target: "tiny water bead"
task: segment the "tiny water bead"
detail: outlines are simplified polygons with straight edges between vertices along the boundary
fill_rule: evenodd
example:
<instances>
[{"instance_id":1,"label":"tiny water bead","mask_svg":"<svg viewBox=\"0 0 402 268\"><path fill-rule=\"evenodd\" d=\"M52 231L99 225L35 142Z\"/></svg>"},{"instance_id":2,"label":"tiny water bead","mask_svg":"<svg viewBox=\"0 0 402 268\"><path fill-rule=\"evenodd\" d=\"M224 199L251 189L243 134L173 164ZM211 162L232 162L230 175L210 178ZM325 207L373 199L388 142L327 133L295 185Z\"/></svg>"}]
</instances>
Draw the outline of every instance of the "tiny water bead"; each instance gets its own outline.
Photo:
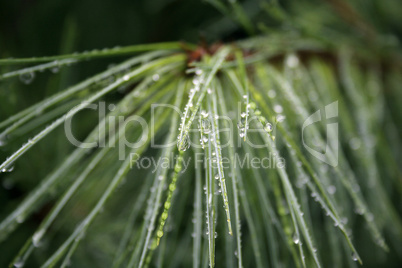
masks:
<instances>
[{"instance_id":1,"label":"tiny water bead","mask_svg":"<svg viewBox=\"0 0 402 268\"><path fill-rule=\"evenodd\" d=\"M296 68L299 64L299 60L297 56L293 54L289 55L286 59L286 65L290 68Z\"/></svg>"},{"instance_id":2,"label":"tiny water bead","mask_svg":"<svg viewBox=\"0 0 402 268\"><path fill-rule=\"evenodd\" d=\"M239 135L241 138L245 137L246 129L248 129L248 124L246 127L246 118L241 118L239 122L238 121L237 126L239 131Z\"/></svg>"},{"instance_id":3,"label":"tiny water bead","mask_svg":"<svg viewBox=\"0 0 402 268\"><path fill-rule=\"evenodd\" d=\"M279 122L283 122L284 121L286 117L282 115L279 115L276 117L276 121Z\"/></svg>"},{"instance_id":4,"label":"tiny water bead","mask_svg":"<svg viewBox=\"0 0 402 268\"><path fill-rule=\"evenodd\" d=\"M23 259L21 258L20 258L15 262L14 262L13 266L17 268L23 267L25 263Z\"/></svg>"},{"instance_id":5,"label":"tiny water bead","mask_svg":"<svg viewBox=\"0 0 402 268\"><path fill-rule=\"evenodd\" d=\"M355 137L351 138L349 141L349 145L352 150L358 150L361 146L361 140L359 138Z\"/></svg>"},{"instance_id":6,"label":"tiny water bead","mask_svg":"<svg viewBox=\"0 0 402 268\"><path fill-rule=\"evenodd\" d=\"M39 247L40 245L40 241L42 237L44 234L44 230L40 230L42 231L35 232L33 236L32 237L32 242L35 247Z\"/></svg>"},{"instance_id":7,"label":"tiny water bead","mask_svg":"<svg viewBox=\"0 0 402 268\"><path fill-rule=\"evenodd\" d=\"M273 128L272 124L268 123L266 123L264 127L264 130L268 132L270 132L274 129Z\"/></svg>"},{"instance_id":8,"label":"tiny water bead","mask_svg":"<svg viewBox=\"0 0 402 268\"><path fill-rule=\"evenodd\" d=\"M333 195L334 193L335 195L336 190L336 186L332 185L328 186L327 190L329 194Z\"/></svg>"},{"instance_id":9,"label":"tiny water bead","mask_svg":"<svg viewBox=\"0 0 402 268\"><path fill-rule=\"evenodd\" d=\"M358 261L359 260L358 256L356 252L353 252L352 255L352 260L354 261Z\"/></svg>"},{"instance_id":10,"label":"tiny water bead","mask_svg":"<svg viewBox=\"0 0 402 268\"><path fill-rule=\"evenodd\" d=\"M202 118L207 118L209 114L209 113L204 110L202 110L201 113L200 112Z\"/></svg>"},{"instance_id":11,"label":"tiny water bead","mask_svg":"<svg viewBox=\"0 0 402 268\"><path fill-rule=\"evenodd\" d=\"M276 96L277 95L275 90L272 89L268 91L268 97L271 98L275 98Z\"/></svg>"},{"instance_id":12,"label":"tiny water bead","mask_svg":"<svg viewBox=\"0 0 402 268\"><path fill-rule=\"evenodd\" d=\"M54 66L56 67L51 68L51 72L54 73L58 73L60 69L60 66Z\"/></svg>"},{"instance_id":13,"label":"tiny water bead","mask_svg":"<svg viewBox=\"0 0 402 268\"><path fill-rule=\"evenodd\" d=\"M25 220L25 216L21 214L22 215L17 216L16 219L17 223L23 223Z\"/></svg>"},{"instance_id":14,"label":"tiny water bead","mask_svg":"<svg viewBox=\"0 0 402 268\"><path fill-rule=\"evenodd\" d=\"M209 134L211 131L211 123L209 119L202 119L201 121L201 125L202 129L205 134Z\"/></svg>"},{"instance_id":15,"label":"tiny water bead","mask_svg":"<svg viewBox=\"0 0 402 268\"><path fill-rule=\"evenodd\" d=\"M277 104L273 106L273 108L275 112L279 114L283 112L283 107L281 105Z\"/></svg>"},{"instance_id":16,"label":"tiny water bead","mask_svg":"<svg viewBox=\"0 0 402 268\"><path fill-rule=\"evenodd\" d=\"M33 82L33 81L35 77L35 73L33 72L27 72L29 73L24 73L20 75L20 81L23 83L27 85Z\"/></svg>"},{"instance_id":17,"label":"tiny water bead","mask_svg":"<svg viewBox=\"0 0 402 268\"><path fill-rule=\"evenodd\" d=\"M190 146L190 138L188 134L185 134L184 136L180 138L180 135L177 142L177 146L179 151L186 151Z\"/></svg>"},{"instance_id":18,"label":"tiny water bead","mask_svg":"<svg viewBox=\"0 0 402 268\"><path fill-rule=\"evenodd\" d=\"M251 102L247 105L249 109L255 110L257 106L256 105L254 102Z\"/></svg>"},{"instance_id":19,"label":"tiny water bead","mask_svg":"<svg viewBox=\"0 0 402 268\"><path fill-rule=\"evenodd\" d=\"M275 136L271 133L273 129L273 125L270 123L268 121L262 114L260 110L258 109L257 108L255 103L251 102L250 104L251 104L253 108L251 108L255 116L257 116L258 121L261 123L262 127L267 133L272 140L275 140Z\"/></svg>"},{"instance_id":20,"label":"tiny water bead","mask_svg":"<svg viewBox=\"0 0 402 268\"><path fill-rule=\"evenodd\" d=\"M155 74L152 76L152 80L156 82L156 80L157 82L160 78L159 74Z\"/></svg>"},{"instance_id":21,"label":"tiny water bead","mask_svg":"<svg viewBox=\"0 0 402 268\"><path fill-rule=\"evenodd\" d=\"M10 166L12 167L6 167L1 170L2 173L11 172L14 170L14 166Z\"/></svg>"},{"instance_id":22,"label":"tiny water bead","mask_svg":"<svg viewBox=\"0 0 402 268\"><path fill-rule=\"evenodd\" d=\"M193 81L192 81L195 86L198 86L200 84L200 80L198 78L194 78Z\"/></svg>"},{"instance_id":23,"label":"tiny water bead","mask_svg":"<svg viewBox=\"0 0 402 268\"><path fill-rule=\"evenodd\" d=\"M297 233L295 233L292 238L292 239L295 244L299 244L300 240L300 239Z\"/></svg>"}]
</instances>

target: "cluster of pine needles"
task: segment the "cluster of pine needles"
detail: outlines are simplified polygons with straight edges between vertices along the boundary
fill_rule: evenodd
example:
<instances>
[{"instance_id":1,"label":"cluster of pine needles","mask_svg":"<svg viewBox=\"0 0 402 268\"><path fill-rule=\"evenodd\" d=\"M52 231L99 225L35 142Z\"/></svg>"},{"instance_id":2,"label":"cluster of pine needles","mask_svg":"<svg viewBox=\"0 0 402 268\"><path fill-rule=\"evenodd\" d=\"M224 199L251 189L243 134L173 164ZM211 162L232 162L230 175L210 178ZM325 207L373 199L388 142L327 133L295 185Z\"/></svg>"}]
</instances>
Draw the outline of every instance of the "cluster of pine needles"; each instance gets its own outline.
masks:
<instances>
[{"instance_id":1,"label":"cluster of pine needles","mask_svg":"<svg viewBox=\"0 0 402 268\"><path fill-rule=\"evenodd\" d=\"M0 242L7 244L12 240L25 241L5 250L12 267L79 267L299 267L357 267L358 263L376 264L401 260L402 228L400 209L393 204L399 202L402 188L398 155L401 148L395 111L389 108L389 96L400 97L401 65L391 63L385 67L381 59L367 59L367 55L347 45L334 47L320 41L295 35L270 34L231 43L215 45L213 50L181 42L138 45L48 57L0 60L3 70L18 64L37 64L31 67L4 72L0 76L0 81L5 83L19 77L23 83L33 85L42 71L69 68L84 61L105 57L129 55L128 59L46 98L39 102L0 121L0 145L4 148L15 148L15 142L25 138L24 144L0 162L3 187L12 187L12 177L36 158L50 157L58 151L39 147L48 141L48 148L63 142L62 160L55 165L45 165L48 174L43 178L30 174L35 181L26 196L4 205L0 226ZM339 113L337 119L339 136L337 142L328 140L327 121L321 120L302 131L303 124L310 115L332 103L336 103ZM69 146L62 127L69 120L82 122L86 144L107 142L107 146L87 148ZM142 125L113 123L108 119L113 117L128 120L141 117L151 128L141 145L123 150L118 145L121 140L137 141L144 137ZM142 157L169 158L175 161L168 167L159 165L153 172L133 163L132 154ZM100 121L84 113L90 105L105 100L110 108ZM238 159L263 159L269 157L271 167L257 168L241 164ZM305 145L321 151L337 165L328 165L307 152ZM153 109L154 103L179 107L180 113L172 109ZM170 146L154 147L150 141ZM51 155L40 155L48 149Z\"/></svg>"}]
</instances>

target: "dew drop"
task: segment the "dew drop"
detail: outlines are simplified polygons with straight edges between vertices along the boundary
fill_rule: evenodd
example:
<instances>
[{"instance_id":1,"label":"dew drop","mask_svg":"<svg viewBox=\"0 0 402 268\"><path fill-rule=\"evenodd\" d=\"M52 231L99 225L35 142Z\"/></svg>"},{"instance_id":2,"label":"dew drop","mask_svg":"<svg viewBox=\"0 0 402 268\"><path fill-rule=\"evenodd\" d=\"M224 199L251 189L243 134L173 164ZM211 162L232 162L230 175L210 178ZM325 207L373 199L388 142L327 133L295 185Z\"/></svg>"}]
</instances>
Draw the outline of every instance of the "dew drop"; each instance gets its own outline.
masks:
<instances>
[{"instance_id":1,"label":"dew drop","mask_svg":"<svg viewBox=\"0 0 402 268\"><path fill-rule=\"evenodd\" d=\"M341 219L341 223L345 225L346 223L347 225L348 219L347 217L346 217L342 218Z\"/></svg>"},{"instance_id":2,"label":"dew drop","mask_svg":"<svg viewBox=\"0 0 402 268\"><path fill-rule=\"evenodd\" d=\"M329 194L333 195L334 193L335 195L336 190L336 186L332 185L328 186L327 190Z\"/></svg>"},{"instance_id":3,"label":"dew drop","mask_svg":"<svg viewBox=\"0 0 402 268\"><path fill-rule=\"evenodd\" d=\"M201 127L202 127L204 133L209 134L211 131L211 124L210 120L206 119L202 119L201 123Z\"/></svg>"},{"instance_id":4,"label":"dew drop","mask_svg":"<svg viewBox=\"0 0 402 268\"><path fill-rule=\"evenodd\" d=\"M285 116L281 115L279 115L276 117L276 121L279 122L283 122L285 120Z\"/></svg>"},{"instance_id":5,"label":"dew drop","mask_svg":"<svg viewBox=\"0 0 402 268\"><path fill-rule=\"evenodd\" d=\"M152 76L152 80L156 82L156 80L157 82L160 78L159 74L155 74Z\"/></svg>"},{"instance_id":6,"label":"dew drop","mask_svg":"<svg viewBox=\"0 0 402 268\"><path fill-rule=\"evenodd\" d=\"M40 241L44 233L44 230L41 230L41 231L34 233L34 235L32 237L32 242L35 247L39 247L40 245Z\"/></svg>"},{"instance_id":7,"label":"dew drop","mask_svg":"<svg viewBox=\"0 0 402 268\"><path fill-rule=\"evenodd\" d=\"M25 219L24 218L22 215L18 215L20 216L17 216L16 220L19 224L20 223L24 222Z\"/></svg>"},{"instance_id":8,"label":"dew drop","mask_svg":"<svg viewBox=\"0 0 402 268\"><path fill-rule=\"evenodd\" d=\"M54 73L58 73L60 69L58 66L54 66L56 67L51 68L51 72Z\"/></svg>"},{"instance_id":9,"label":"dew drop","mask_svg":"<svg viewBox=\"0 0 402 268\"><path fill-rule=\"evenodd\" d=\"M178 140L177 144L179 152L180 151L186 151L190 146L190 139L188 134L185 134L182 138Z\"/></svg>"},{"instance_id":10,"label":"dew drop","mask_svg":"<svg viewBox=\"0 0 402 268\"><path fill-rule=\"evenodd\" d=\"M209 113L204 110L202 110L201 113L202 118L207 118L209 114Z\"/></svg>"},{"instance_id":11,"label":"dew drop","mask_svg":"<svg viewBox=\"0 0 402 268\"><path fill-rule=\"evenodd\" d=\"M6 167L1 170L1 172L5 173L6 172L12 172L14 170L14 166L9 166L11 167Z\"/></svg>"},{"instance_id":12,"label":"dew drop","mask_svg":"<svg viewBox=\"0 0 402 268\"><path fill-rule=\"evenodd\" d=\"M355 137L353 139L352 137L349 141L349 146L352 148L350 149L357 150L361 147L361 142L359 138Z\"/></svg>"},{"instance_id":13,"label":"dew drop","mask_svg":"<svg viewBox=\"0 0 402 268\"><path fill-rule=\"evenodd\" d=\"M20 75L20 81L27 85L31 83L32 83L33 79L34 81L35 76L34 72L27 72L29 73L24 73Z\"/></svg>"},{"instance_id":14,"label":"dew drop","mask_svg":"<svg viewBox=\"0 0 402 268\"><path fill-rule=\"evenodd\" d=\"M289 55L286 59L286 65L291 68L294 68L298 66L299 62L299 61L298 57L292 54L293 55Z\"/></svg>"},{"instance_id":15,"label":"dew drop","mask_svg":"<svg viewBox=\"0 0 402 268\"><path fill-rule=\"evenodd\" d=\"M268 97L271 98L275 98L276 96L276 91L272 89L268 91Z\"/></svg>"},{"instance_id":16,"label":"dew drop","mask_svg":"<svg viewBox=\"0 0 402 268\"><path fill-rule=\"evenodd\" d=\"M292 239L295 244L299 244L300 240L298 235L295 233L292 238Z\"/></svg>"},{"instance_id":17,"label":"dew drop","mask_svg":"<svg viewBox=\"0 0 402 268\"><path fill-rule=\"evenodd\" d=\"M130 79L129 75L124 75L123 78L124 81L128 81Z\"/></svg>"},{"instance_id":18,"label":"dew drop","mask_svg":"<svg viewBox=\"0 0 402 268\"><path fill-rule=\"evenodd\" d=\"M16 262L14 262L13 266L17 268L23 267L25 263L24 262L20 257Z\"/></svg>"},{"instance_id":19,"label":"dew drop","mask_svg":"<svg viewBox=\"0 0 402 268\"><path fill-rule=\"evenodd\" d=\"M257 106L256 105L254 102L250 102L248 105L248 109L249 108L253 110L255 110Z\"/></svg>"},{"instance_id":20,"label":"dew drop","mask_svg":"<svg viewBox=\"0 0 402 268\"><path fill-rule=\"evenodd\" d=\"M353 251L352 256L352 260L354 261L358 261L358 256L355 251L354 253Z\"/></svg>"},{"instance_id":21,"label":"dew drop","mask_svg":"<svg viewBox=\"0 0 402 268\"><path fill-rule=\"evenodd\" d=\"M359 215L363 215L365 211L366 210L362 207L359 206L355 208L355 213Z\"/></svg>"},{"instance_id":22,"label":"dew drop","mask_svg":"<svg viewBox=\"0 0 402 268\"><path fill-rule=\"evenodd\" d=\"M276 113L282 113L283 111L283 107L281 105L277 104L273 106L273 108Z\"/></svg>"},{"instance_id":23,"label":"dew drop","mask_svg":"<svg viewBox=\"0 0 402 268\"><path fill-rule=\"evenodd\" d=\"M272 124L268 123L266 123L264 127L264 130L268 132L271 132L273 129Z\"/></svg>"}]
</instances>

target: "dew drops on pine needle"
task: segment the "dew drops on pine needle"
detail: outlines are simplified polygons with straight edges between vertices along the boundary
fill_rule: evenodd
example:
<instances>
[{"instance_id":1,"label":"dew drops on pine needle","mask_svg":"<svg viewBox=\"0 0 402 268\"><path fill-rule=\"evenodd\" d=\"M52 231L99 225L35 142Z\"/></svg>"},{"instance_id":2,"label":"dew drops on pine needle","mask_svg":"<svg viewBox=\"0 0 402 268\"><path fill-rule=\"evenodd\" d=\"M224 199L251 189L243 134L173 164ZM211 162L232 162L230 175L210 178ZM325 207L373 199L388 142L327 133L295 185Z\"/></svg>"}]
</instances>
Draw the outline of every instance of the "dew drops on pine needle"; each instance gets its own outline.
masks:
<instances>
[{"instance_id":1,"label":"dew drops on pine needle","mask_svg":"<svg viewBox=\"0 0 402 268\"><path fill-rule=\"evenodd\" d=\"M35 73L33 72L27 72L29 73L24 73L20 75L20 81L25 84L27 85L32 83L35 77Z\"/></svg>"}]
</instances>

